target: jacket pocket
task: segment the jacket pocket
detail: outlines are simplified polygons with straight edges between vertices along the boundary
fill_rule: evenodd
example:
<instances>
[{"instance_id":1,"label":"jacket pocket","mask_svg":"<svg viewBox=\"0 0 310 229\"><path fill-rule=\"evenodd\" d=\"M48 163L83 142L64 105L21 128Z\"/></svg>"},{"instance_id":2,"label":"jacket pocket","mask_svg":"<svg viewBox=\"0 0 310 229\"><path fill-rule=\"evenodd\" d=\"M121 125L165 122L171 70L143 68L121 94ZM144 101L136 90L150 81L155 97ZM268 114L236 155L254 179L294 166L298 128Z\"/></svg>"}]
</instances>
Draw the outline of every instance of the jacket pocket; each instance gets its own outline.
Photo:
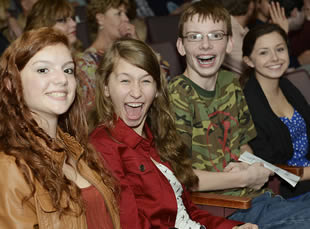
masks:
<instances>
[{"instance_id":1,"label":"jacket pocket","mask_svg":"<svg viewBox=\"0 0 310 229\"><path fill-rule=\"evenodd\" d=\"M149 182L155 178L151 175L153 174L154 164L150 161L143 158L134 158L127 160L123 161L126 172L125 173L126 179L128 182L131 188L136 196L139 196L144 194L144 189L147 188Z\"/></svg>"},{"instance_id":2,"label":"jacket pocket","mask_svg":"<svg viewBox=\"0 0 310 229\"><path fill-rule=\"evenodd\" d=\"M86 228L83 217L76 217L69 214L70 215L63 215L60 219L59 217L59 213L54 206L53 207L52 201L48 193L49 192L40 192L35 195L37 206L37 213L39 224L39 228L50 229L67 229ZM63 204L63 207L69 206L67 204Z\"/></svg>"}]
</instances>

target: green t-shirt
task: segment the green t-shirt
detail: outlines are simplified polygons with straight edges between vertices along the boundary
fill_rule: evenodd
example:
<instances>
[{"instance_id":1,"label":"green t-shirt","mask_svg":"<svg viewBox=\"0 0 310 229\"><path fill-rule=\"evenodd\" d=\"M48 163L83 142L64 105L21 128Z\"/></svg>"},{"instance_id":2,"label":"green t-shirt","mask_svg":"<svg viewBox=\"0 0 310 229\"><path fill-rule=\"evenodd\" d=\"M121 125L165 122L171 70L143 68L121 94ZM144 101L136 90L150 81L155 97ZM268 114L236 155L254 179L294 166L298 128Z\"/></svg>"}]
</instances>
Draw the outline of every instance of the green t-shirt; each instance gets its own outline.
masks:
<instances>
[{"instance_id":1,"label":"green t-shirt","mask_svg":"<svg viewBox=\"0 0 310 229\"><path fill-rule=\"evenodd\" d=\"M215 91L207 91L203 89L183 75L174 78L169 84L170 97L176 116L176 123L177 129L192 155L193 164L193 168L198 169L216 172L222 172L229 162L237 161L240 155L240 146L246 144L256 136L256 131L241 88L237 78L230 72L221 70L218 75ZM220 193L240 196L257 193L250 189L246 188L244 189L238 189L226 190Z\"/></svg>"}]
</instances>

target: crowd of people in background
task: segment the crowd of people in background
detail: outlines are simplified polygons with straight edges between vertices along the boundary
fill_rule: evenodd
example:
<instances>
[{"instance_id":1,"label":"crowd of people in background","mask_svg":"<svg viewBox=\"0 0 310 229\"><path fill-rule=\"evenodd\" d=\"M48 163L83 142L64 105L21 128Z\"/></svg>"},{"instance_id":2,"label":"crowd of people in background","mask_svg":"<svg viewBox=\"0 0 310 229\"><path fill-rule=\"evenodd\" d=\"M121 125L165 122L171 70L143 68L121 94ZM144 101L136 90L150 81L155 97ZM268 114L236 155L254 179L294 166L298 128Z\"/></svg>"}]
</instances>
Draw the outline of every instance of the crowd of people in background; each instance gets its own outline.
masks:
<instances>
[{"instance_id":1,"label":"crowd of people in background","mask_svg":"<svg viewBox=\"0 0 310 229\"><path fill-rule=\"evenodd\" d=\"M301 68L310 73L310 0L71 0L1 0L0 8L0 171L3 176L0 182L0 228L106 229L115 228L132 229L165 228L188 229L260 229L310 228L310 108L302 93L284 76ZM146 20L151 17L177 16L179 21L175 47L176 51L184 60L183 72L179 75L171 75L168 62L150 47ZM236 211L227 217L215 216L195 205L191 199L191 192L199 191L252 198L251 208ZM248 164L237 160L243 152L252 153L271 163L303 167L303 175L295 188L289 186L283 181L280 185L280 196L264 187L274 173L260 163ZM79 37L79 23L86 24L88 43ZM84 19L76 12L82 8Z\"/></svg>"}]
</instances>

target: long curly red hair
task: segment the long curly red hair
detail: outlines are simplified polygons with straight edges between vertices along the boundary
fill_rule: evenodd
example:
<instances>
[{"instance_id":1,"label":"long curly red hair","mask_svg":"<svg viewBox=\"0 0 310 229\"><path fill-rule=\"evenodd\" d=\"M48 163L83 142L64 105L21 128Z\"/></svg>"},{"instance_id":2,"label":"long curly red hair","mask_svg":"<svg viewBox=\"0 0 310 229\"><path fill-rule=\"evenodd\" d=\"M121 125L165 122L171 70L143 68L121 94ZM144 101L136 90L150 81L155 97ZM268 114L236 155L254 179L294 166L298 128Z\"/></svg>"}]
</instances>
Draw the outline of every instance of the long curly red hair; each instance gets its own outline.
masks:
<instances>
[{"instance_id":1,"label":"long curly red hair","mask_svg":"<svg viewBox=\"0 0 310 229\"><path fill-rule=\"evenodd\" d=\"M23 94L23 89L20 72L34 55L45 47L57 44L63 44L69 48L69 43L65 35L50 28L43 27L37 30L33 30L26 32L19 38L9 46L0 59L0 150L16 158L16 162L23 173L32 190L31 198L35 192L35 187L27 168L20 162L25 161L30 168L36 180L48 191L54 206L62 215L74 211L69 207L65 208L61 207L60 202L63 193L66 193L72 201L77 202L80 208L80 212L72 212L80 215L83 211L83 204L79 194L80 192L77 186L63 175L62 166L54 163L47 151L45 147L57 152L64 151L59 144L48 136L40 127L34 119L32 114L25 102ZM113 193L118 193L118 188L109 172L104 168L98 157L98 155L88 143L88 129L85 116L77 93L77 95L72 105L67 112L59 117L59 127L65 132L75 137L85 150L81 157L88 165L93 170L100 174L105 185L111 196L105 198L111 203L107 203L107 207L111 207L110 211L113 221L119 221L117 202ZM46 146L42 147L42 140Z\"/></svg>"}]
</instances>

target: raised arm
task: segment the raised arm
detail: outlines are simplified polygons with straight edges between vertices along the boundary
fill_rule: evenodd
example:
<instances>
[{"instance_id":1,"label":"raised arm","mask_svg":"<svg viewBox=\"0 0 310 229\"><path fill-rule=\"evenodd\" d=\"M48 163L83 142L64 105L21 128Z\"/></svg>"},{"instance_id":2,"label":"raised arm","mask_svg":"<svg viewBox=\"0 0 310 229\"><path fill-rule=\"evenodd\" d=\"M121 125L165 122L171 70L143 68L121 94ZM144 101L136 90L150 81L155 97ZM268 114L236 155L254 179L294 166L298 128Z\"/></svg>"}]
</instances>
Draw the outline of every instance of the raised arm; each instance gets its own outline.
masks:
<instances>
[{"instance_id":1,"label":"raised arm","mask_svg":"<svg viewBox=\"0 0 310 229\"><path fill-rule=\"evenodd\" d=\"M285 11L283 7L281 7L279 2L276 2L272 1L270 5L270 10L269 8L271 18L271 22L275 24L277 24L288 34L289 26L288 20L285 14Z\"/></svg>"}]
</instances>

